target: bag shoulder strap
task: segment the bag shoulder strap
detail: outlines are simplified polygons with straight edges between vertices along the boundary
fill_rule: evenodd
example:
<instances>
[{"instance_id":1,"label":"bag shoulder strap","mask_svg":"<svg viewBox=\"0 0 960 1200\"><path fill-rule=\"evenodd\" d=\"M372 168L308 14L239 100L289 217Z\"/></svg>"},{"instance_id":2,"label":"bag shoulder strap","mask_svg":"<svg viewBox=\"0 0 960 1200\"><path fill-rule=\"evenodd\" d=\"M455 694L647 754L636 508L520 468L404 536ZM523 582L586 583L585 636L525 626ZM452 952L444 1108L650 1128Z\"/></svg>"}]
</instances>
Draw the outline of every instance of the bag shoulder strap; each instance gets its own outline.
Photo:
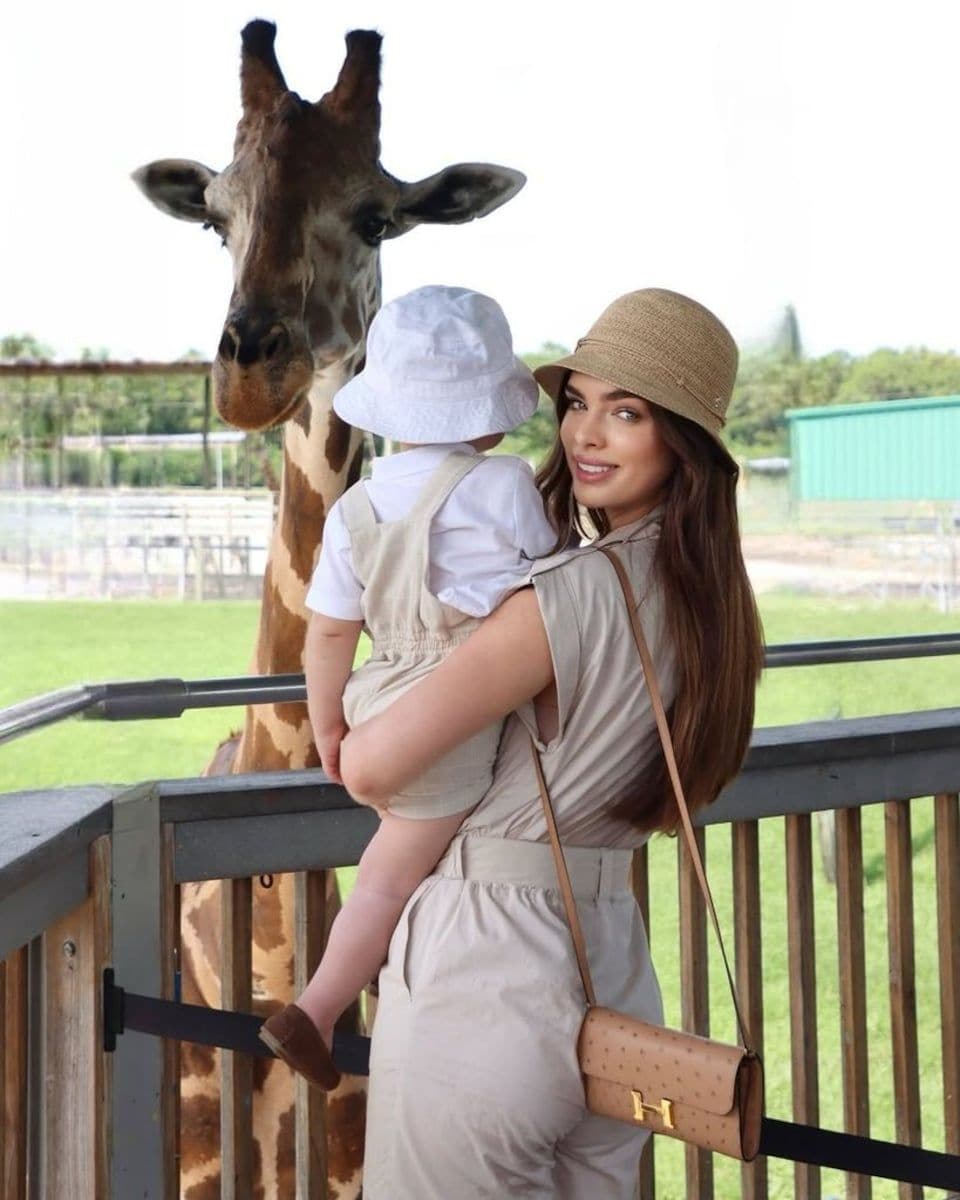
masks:
<instances>
[{"instance_id":1,"label":"bag shoulder strap","mask_svg":"<svg viewBox=\"0 0 960 1200\"><path fill-rule=\"evenodd\" d=\"M742 1044L749 1051L752 1045L742 1013L714 904L690 817L674 755L671 735L652 659L637 614L635 600L626 571L620 559L610 548L601 546L599 550L610 560L622 590L635 643L639 654L680 816L688 849L719 945L730 989ZM539 754L531 736L531 746L536 774L562 896L588 1003L593 1006L596 1002L588 965L585 944L548 790L546 786Z\"/></svg>"},{"instance_id":2,"label":"bag shoulder strap","mask_svg":"<svg viewBox=\"0 0 960 1200\"><path fill-rule=\"evenodd\" d=\"M568 870L560 841L553 809L544 777L541 760L532 736L530 740L535 770L561 893L570 929L579 970L588 1005L596 1006L596 999L587 958L587 953Z\"/></svg>"}]
</instances>

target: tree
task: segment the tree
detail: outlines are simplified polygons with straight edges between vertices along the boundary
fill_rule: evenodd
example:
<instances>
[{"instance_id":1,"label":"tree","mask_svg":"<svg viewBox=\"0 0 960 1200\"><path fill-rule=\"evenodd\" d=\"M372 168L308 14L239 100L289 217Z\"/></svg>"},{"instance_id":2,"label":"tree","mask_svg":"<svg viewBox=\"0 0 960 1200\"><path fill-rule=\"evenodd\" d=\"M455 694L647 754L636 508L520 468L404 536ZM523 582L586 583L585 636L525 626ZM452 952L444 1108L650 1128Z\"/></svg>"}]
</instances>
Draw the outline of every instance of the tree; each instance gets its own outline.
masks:
<instances>
[{"instance_id":1,"label":"tree","mask_svg":"<svg viewBox=\"0 0 960 1200\"><path fill-rule=\"evenodd\" d=\"M775 332L772 350L776 356L786 361L800 361L803 357L803 352L798 319L795 308L791 303L784 307L784 312Z\"/></svg>"},{"instance_id":2,"label":"tree","mask_svg":"<svg viewBox=\"0 0 960 1200\"><path fill-rule=\"evenodd\" d=\"M53 350L29 333L11 334L0 337L0 360L8 360L15 361L24 359L35 360L47 360L53 357Z\"/></svg>"},{"instance_id":3,"label":"tree","mask_svg":"<svg viewBox=\"0 0 960 1200\"><path fill-rule=\"evenodd\" d=\"M854 362L836 396L837 403L960 394L960 356L952 352L937 352L922 348L911 348L901 351L885 348L875 351Z\"/></svg>"},{"instance_id":4,"label":"tree","mask_svg":"<svg viewBox=\"0 0 960 1200\"><path fill-rule=\"evenodd\" d=\"M514 454L523 458L535 467L540 465L554 443L557 426L553 401L541 390L537 411L520 429L509 433L499 447L501 452ZM557 343L545 342L539 350L522 356L527 366L533 369L569 354L567 348Z\"/></svg>"}]
</instances>

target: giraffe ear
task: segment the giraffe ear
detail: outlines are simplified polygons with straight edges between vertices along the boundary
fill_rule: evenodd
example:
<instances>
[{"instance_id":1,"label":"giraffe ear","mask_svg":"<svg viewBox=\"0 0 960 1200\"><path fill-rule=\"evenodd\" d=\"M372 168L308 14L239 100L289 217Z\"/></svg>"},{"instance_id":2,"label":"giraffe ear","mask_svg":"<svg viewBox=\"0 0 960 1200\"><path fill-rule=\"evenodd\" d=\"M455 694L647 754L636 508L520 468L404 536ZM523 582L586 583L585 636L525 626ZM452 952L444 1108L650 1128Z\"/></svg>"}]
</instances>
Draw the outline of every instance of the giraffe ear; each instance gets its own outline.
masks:
<instances>
[{"instance_id":1,"label":"giraffe ear","mask_svg":"<svg viewBox=\"0 0 960 1200\"><path fill-rule=\"evenodd\" d=\"M132 173L133 180L152 203L163 212L178 219L194 222L206 222L210 219L204 198L205 187L219 173L204 165L191 160L175 159L163 159L144 165Z\"/></svg>"},{"instance_id":2,"label":"giraffe ear","mask_svg":"<svg viewBox=\"0 0 960 1200\"><path fill-rule=\"evenodd\" d=\"M488 214L512 198L525 185L526 177L520 171L491 164L465 163L451 166L434 175L415 183L404 184L395 212L393 237L420 223L463 223Z\"/></svg>"}]
</instances>

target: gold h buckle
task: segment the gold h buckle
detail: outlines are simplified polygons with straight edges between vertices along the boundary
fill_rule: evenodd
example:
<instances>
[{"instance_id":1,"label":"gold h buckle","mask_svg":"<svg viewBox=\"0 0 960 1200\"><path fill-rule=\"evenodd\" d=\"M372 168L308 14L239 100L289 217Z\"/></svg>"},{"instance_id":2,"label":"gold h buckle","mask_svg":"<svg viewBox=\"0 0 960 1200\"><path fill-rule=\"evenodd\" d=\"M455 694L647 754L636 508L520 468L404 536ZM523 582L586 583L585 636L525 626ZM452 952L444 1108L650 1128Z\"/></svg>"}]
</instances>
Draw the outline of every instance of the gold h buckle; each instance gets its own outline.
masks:
<instances>
[{"instance_id":1,"label":"gold h buckle","mask_svg":"<svg viewBox=\"0 0 960 1200\"><path fill-rule=\"evenodd\" d=\"M656 1114L660 1115L664 1129L674 1129L673 1109L672 1100L663 1097L658 1104L644 1104L642 1093L631 1089L631 1094L633 1102L633 1119L642 1124L645 1120L644 1113Z\"/></svg>"}]
</instances>

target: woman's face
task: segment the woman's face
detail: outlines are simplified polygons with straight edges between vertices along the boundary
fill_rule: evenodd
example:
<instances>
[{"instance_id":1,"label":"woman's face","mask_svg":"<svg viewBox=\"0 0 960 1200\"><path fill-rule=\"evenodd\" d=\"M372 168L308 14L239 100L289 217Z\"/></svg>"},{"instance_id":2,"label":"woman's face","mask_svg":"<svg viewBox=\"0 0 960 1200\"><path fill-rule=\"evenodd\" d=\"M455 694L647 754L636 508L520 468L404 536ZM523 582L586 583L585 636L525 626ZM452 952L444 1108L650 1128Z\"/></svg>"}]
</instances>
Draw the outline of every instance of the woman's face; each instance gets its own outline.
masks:
<instances>
[{"instance_id":1,"label":"woman's face","mask_svg":"<svg viewBox=\"0 0 960 1200\"><path fill-rule=\"evenodd\" d=\"M673 470L677 457L663 440L646 401L603 381L578 372L571 372L564 390L567 406L560 427L560 436L573 481L574 496L581 506L604 511L613 530L640 518L659 502L663 487Z\"/></svg>"}]
</instances>

